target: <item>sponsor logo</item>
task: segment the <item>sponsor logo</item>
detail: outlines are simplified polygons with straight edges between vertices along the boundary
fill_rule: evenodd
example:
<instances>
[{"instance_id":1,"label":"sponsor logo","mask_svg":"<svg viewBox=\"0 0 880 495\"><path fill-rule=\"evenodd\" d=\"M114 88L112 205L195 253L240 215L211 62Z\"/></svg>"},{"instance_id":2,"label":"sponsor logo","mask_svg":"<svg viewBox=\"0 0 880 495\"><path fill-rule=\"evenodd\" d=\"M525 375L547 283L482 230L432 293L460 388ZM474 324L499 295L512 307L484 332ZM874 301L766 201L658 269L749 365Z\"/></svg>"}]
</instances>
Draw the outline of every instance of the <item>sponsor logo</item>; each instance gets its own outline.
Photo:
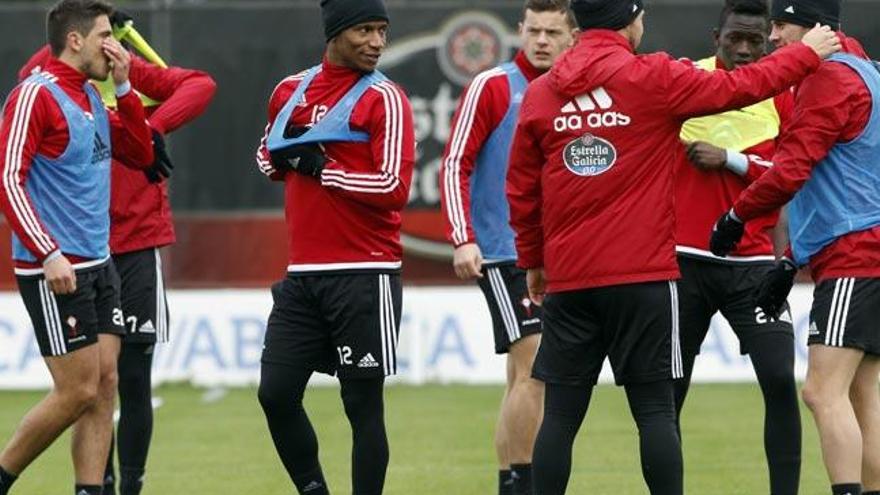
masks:
<instances>
[{"instance_id":1,"label":"sponsor logo","mask_svg":"<svg viewBox=\"0 0 880 495\"><path fill-rule=\"evenodd\" d=\"M303 493L306 493L320 489L324 487L323 483L322 483L318 481L312 481L302 489Z\"/></svg>"},{"instance_id":2,"label":"sponsor logo","mask_svg":"<svg viewBox=\"0 0 880 495\"><path fill-rule=\"evenodd\" d=\"M791 324L793 324L793 319L791 315L790 310L786 309L786 310L782 312L778 319L781 322L785 322Z\"/></svg>"},{"instance_id":3,"label":"sponsor logo","mask_svg":"<svg viewBox=\"0 0 880 495\"><path fill-rule=\"evenodd\" d=\"M809 331L809 335L820 335L820 332L817 325L815 321L810 322Z\"/></svg>"},{"instance_id":4,"label":"sponsor logo","mask_svg":"<svg viewBox=\"0 0 880 495\"><path fill-rule=\"evenodd\" d=\"M152 321L150 320L149 320L139 327L138 332L143 333L156 333L156 330Z\"/></svg>"},{"instance_id":5,"label":"sponsor logo","mask_svg":"<svg viewBox=\"0 0 880 495\"><path fill-rule=\"evenodd\" d=\"M91 161L93 165L110 159L111 155L111 151L109 147L105 144L100 135L96 132L94 136L94 140L93 151Z\"/></svg>"},{"instance_id":6,"label":"sponsor logo","mask_svg":"<svg viewBox=\"0 0 880 495\"><path fill-rule=\"evenodd\" d=\"M613 105L613 99L602 86L589 92L578 96L572 101L563 106L561 110L562 115L554 119L553 124L555 132L577 131L586 128L606 128L622 126L628 126L631 122L631 117L618 112L608 111Z\"/></svg>"},{"instance_id":7,"label":"sponsor logo","mask_svg":"<svg viewBox=\"0 0 880 495\"><path fill-rule=\"evenodd\" d=\"M373 368L381 366L373 357L371 353L368 353L358 362L357 367L360 368Z\"/></svg>"},{"instance_id":8,"label":"sponsor logo","mask_svg":"<svg viewBox=\"0 0 880 495\"><path fill-rule=\"evenodd\" d=\"M793 5L789 5L784 11L787 13L791 14L795 14L795 10Z\"/></svg>"},{"instance_id":9,"label":"sponsor logo","mask_svg":"<svg viewBox=\"0 0 880 495\"><path fill-rule=\"evenodd\" d=\"M73 316L69 316L66 321L69 328L69 337L72 338L76 337L78 333L76 328L77 324L77 319Z\"/></svg>"},{"instance_id":10,"label":"sponsor logo","mask_svg":"<svg viewBox=\"0 0 880 495\"><path fill-rule=\"evenodd\" d=\"M516 33L510 30L504 21L492 13L474 10L456 13L434 24L435 28L411 34L395 41L383 55L378 69L406 89L413 108L415 133L417 143L416 160L408 204L402 214L401 239L408 253L440 259L452 259L452 250L446 237L446 221L441 211L439 173L443 149L452 138L450 127L460 94L475 76L512 58L519 43Z\"/></svg>"},{"instance_id":11,"label":"sponsor logo","mask_svg":"<svg viewBox=\"0 0 880 495\"><path fill-rule=\"evenodd\" d=\"M579 176L595 176L603 174L612 168L616 161L617 155L616 148L608 141L588 133L572 141L563 149L563 160L566 166L570 171Z\"/></svg>"},{"instance_id":12,"label":"sponsor logo","mask_svg":"<svg viewBox=\"0 0 880 495\"><path fill-rule=\"evenodd\" d=\"M524 326L532 325L541 323L541 322L540 318L533 318L531 319L525 320L521 322L521 325Z\"/></svg>"},{"instance_id":13,"label":"sponsor logo","mask_svg":"<svg viewBox=\"0 0 880 495\"><path fill-rule=\"evenodd\" d=\"M523 307L525 311L527 316L531 317L532 315L532 304L531 300L527 297L524 297L520 302Z\"/></svg>"}]
</instances>

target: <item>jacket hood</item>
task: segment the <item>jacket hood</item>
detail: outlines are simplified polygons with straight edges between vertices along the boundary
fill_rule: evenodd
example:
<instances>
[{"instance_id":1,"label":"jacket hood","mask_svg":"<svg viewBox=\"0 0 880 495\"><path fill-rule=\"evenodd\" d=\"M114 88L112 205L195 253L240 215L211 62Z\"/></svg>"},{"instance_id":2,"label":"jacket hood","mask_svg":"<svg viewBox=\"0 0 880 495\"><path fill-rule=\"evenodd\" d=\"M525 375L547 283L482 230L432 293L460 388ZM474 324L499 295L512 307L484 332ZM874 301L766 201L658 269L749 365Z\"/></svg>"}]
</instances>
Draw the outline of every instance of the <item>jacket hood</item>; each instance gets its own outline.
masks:
<instances>
[{"instance_id":1,"label":"jacket hood","mask_svg":"<svg viewBox=\"0 0 880 495\"><path fill-rule=\"evenodd\" d=\"M560 56L548 75L551 86L560 93L568 97L573 97L584 93L603 85L621 69L635 58L632 48L627 40L616 31L597 29L581 33L576 44Z\"/></svg>"}]
</instances>

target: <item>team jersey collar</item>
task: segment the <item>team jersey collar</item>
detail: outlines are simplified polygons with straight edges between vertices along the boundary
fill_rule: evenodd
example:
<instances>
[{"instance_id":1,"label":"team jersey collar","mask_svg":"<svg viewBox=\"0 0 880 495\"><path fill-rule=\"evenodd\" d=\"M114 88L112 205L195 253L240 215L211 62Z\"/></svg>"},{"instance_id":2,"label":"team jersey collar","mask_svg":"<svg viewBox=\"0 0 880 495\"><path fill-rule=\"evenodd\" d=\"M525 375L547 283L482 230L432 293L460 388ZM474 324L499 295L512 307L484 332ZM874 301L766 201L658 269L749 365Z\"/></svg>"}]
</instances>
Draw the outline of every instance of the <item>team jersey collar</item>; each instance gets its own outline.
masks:
<instances>
[{"instance_id":1,"label":"team jersey collar","mask_svg":"<svg viewBox=\"0 0 880 495\"><path fill-rule=\"evenodd\" d=\"M43 69L58 78L58 84L67 87L81 91L88 79L86 75L78 71L69 65L54 57L48 60Z\"/></svg>"},{"instance_id":2,"label":"team jersey collar","mask_svg":"<svg viewBox=\"0 0 880 495\"><path fill-rule=\"evenodd\" d=\"M528 59L523 51L519 50L514 58L514 62L529 82L532 81L546 72L534 67Z\"/></svg>"},{"instance_id":3,"label":"team jersey collar","mask_svg":"<svg viewBox=\"0 0 880 495\"><path fill-rule=\"evenodd\" d=\"M622 35L616 31L605 29L590 29L580 33L578 36L578 40L577 45L587 41L595 45L598 43L605 45L618 45L633 54L634 50L627 39Z\"/></svg>"},{"instance_id":4,"label":"team jersey collar","mask_svg":"<svg viewBox=\"0 0 880 495\"><path fill-rule=\"evenodd\" d=\"M343 84L347 82L353 83L361 78L364 74L363 72L331 63L325 55L322 61L322 69L323 77L331 78L335 84Z\"/></svg>"}]
</instances>

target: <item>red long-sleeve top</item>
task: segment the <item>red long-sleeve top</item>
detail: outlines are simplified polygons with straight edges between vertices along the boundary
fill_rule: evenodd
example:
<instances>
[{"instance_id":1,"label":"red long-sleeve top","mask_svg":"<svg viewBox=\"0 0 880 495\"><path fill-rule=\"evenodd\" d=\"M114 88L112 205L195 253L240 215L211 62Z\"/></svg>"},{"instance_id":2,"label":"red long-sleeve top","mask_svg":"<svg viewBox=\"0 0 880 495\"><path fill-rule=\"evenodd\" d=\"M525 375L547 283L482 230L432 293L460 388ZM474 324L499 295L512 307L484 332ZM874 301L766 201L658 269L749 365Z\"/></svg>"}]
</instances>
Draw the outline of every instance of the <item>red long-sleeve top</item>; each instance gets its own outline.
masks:
<instances>
[{"instance_id":1,"label":"red long-sleeve top","mask_svg":"<svg viewBox=\"0 0 880 495\"><path fill-rule=\"evenodd\" d=\"M28 196L25 186L34 157L39 154L51 159L59 157L67 147L69 136L66 119L60 107L48 89L42 86L18 85L8 97L0 126L0 155L4 180L0 182L0 205L12 229L30 252L41 262L59 247L40 220ZM145 123L144 110L136 94L131 91L118 98L118 110L109 113L112 156L117 159L124 157L129 167L148 168L154 160L150 129ZM42 72L57 84L84 112L92 111L88 96L83 88L87 81L86 76L58 59L51 56L42 68ZM16 261L16 267L33 268L32 264ZM71 262L89 261L70 256Z\"/></svg>"},{"instance_id":2,"label":"red long-sleeve top","mask_svg":"<svg viewBox=\"0 0 880 495\"><path fill-rule=\"evenodd\" d=\"M114 161L111 171L111 221L110 248L113 255L171 244L176 240L168 192L167 182L150 183L144 172L122 165L114 152ZM149 126L163 135L172 132L202 114L214 96L216 88L214 80L204 72L176 67L160 68L133 54L129 78L134 90L162 103L145 109ZM48 46L44 46L23 66L19 73L20 81L46 64L52 56ZM122 154L122 162L127 161Z\"/></svg>"},{"instance_id":3,"label":"red long-sleeve top","mask_svg":"<svg viewBox=\"0 0 880 495\"><path fill-rule=\"evenodd\" d=\"M408 200L415 153L415 141L411 106L403 90L390 81L373 84L355 105L350 120L351 129L369 134L369 142L329 142L322 145L328 162L320 178L307 177L294 172L280 172L273 168L266 144L268 132L277 115L296 89L305 72L284 79L276 88L270 99L268 112L269 122L256 154L256 161L260 170L272 179L285 181L285 210L289 239L289 272L295 273L349 270L393 270L401 267L402 249L400 238L401 212ZM363 74L351 69L334 65L325 59L322 69L305 92L305 100L292 113L291 122L300 127L313 125L351 89Z\"/></svg>"},{"instance_id":4,"label":"red long-sleeve top","mask_svg":"<svg viewBox=\"0 0 880 495\"><path fill-rule=\"evenodd\" d=\"M836 62L823 62L820 68L797 87L795 94L795 109L791 124L781 138L773 160L774 166L743 193L734 205L734 213L744 221L749 221L787 203L810 177L812 170L827 154L836 143L851 141L859 136L867 124L872 106L871 96L861 77L849 67ZM880 277L880 226L875 228L844 235L812 257L810 261L811 274L817 283L827 279L846 277ZM858 41L840 33L845 52L867 58L865 51Z\"/></svg>"}]
</instances>

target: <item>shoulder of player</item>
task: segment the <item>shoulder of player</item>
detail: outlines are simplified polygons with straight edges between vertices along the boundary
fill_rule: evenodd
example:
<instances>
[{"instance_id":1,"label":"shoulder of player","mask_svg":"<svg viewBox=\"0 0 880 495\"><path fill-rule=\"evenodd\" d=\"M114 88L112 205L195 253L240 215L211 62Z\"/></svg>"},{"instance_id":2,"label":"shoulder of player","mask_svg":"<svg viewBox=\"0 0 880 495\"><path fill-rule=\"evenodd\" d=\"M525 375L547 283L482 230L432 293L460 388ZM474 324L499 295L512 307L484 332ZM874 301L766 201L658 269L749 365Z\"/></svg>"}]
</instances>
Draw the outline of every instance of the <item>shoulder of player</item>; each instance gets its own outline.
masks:
<instances>
[{"instance_id":1,"label":"shoulder of player","mask_svg":"<svg viewBox=\"0 0 880 495\"><path fill-rule=\"evenodd\" d=\"M409 109L410 105L408 97L404 89L398 84L386 79L386 80L374 83L368 89L359 103L367 106L378 105L386 106L386 103L395 107L402 106Z\"/></svg>"},{"instance_id":2,"label":"shoulder of player","mask_svg":"<svg viewBox=\"0 0 880 495\"><path fill-rule=\"evenodd\" d=\"M269 102L273 103L279 100L285 100L295 91L299 84L304 78L308 70L305 70L286 77L277 83L273 89Z\"/></svg>"},{"instance_id":3,"label":"shoulder of player","mask_svg":"<svg viewBox=\"0 0 880 495\"><path fill-rule=\"evenodd\" d=\"M10 93L7 100L6 112L16 111L19 109L27 109L27 111L54 101L54 98L46 85L46 81L41 79L34 79L29 77L17 85ZM56 77L49 73L43 72L42 74L51 82L57 81Z\"/></svg>"},{"instance_id":4,"label":"shoulder of player","mask_svg":"<svg viewBox=\"0 0 880 495\"><path fill-rule=\"evenodd\" d=\"M861 90L867 93L867 87L859 75L847 65L835 62L823 62L815 72L805 78L797 90L797 99L800 104L806 98L810 100L840 100L856 94Z\"/></svg>"}]
</instances>

